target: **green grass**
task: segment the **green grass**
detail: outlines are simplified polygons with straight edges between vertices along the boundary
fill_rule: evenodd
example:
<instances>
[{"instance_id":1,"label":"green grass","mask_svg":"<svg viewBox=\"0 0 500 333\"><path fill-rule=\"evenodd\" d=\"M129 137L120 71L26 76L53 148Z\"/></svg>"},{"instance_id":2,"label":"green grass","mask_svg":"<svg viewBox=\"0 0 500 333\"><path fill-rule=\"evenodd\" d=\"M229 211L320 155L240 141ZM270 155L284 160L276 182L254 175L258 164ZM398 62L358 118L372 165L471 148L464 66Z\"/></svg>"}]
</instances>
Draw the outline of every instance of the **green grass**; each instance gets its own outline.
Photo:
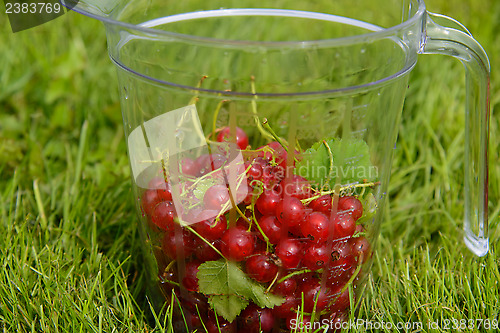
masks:
<instances>
[{"instance_id":1,"label":"green grass","mask_svg":"<svg viewBox=\"0 0 500 333\"><path fill-rule=\"evenodd\" d=\"M138 236L114 69L107 56L104 30L101 24L72 13L42 26L15 34L10 32L6 15L2 12L0 41L0 190L0 328L6 331L149 332L156 330L145 295L145 279ZM500 94L498 90L500 69L500 3L496 1L460 1L428 0L428 9L455 17L467 26L489 54L492 67L490 157L490 229L491 251L485 258L475 258L461 241L463 145L464 70L458 61L440 56L420 56L418 64L412 74L395 155L390 193L391 200L377 246L374 267L359 313L360 318L377 322L423 322L423 332L451 332L443 328L445 320L480 319L499 320L500 276L498 255L500 196L499 129ZM440 329L428 329L428 323L440 321ZM156 325L157 331L169 324L164 322Z\"/></svg>"}]
</instances>

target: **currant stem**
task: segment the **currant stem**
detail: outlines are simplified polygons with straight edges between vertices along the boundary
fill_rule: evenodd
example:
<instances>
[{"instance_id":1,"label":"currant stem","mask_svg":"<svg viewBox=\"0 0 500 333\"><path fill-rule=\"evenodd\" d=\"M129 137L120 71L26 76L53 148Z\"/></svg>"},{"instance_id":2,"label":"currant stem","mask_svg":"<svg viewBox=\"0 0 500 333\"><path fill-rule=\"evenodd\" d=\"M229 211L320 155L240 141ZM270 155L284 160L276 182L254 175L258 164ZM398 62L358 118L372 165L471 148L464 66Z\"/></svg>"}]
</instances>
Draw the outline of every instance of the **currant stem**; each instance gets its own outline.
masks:
<instances>
[{"instance_id":1,"label":"currant stem","mask_svg":"<svg viewBox=\"0 0 500 333\"><path fill-rule=\"evenodd\" d=\"M214 113L213 120L213 129L211 135L209 136L215 140L217 131L216 124L218 115L223 104L230 100L221 100L217 105L217 106Z\"/></svg>"},{"instance_id":2,"label":"currant stem","mask_svg":"<svg viewBox=\"0 0 500 333\"><path fill-rule=\"evenodd\" d=\"M194 95L189 102L188 105L196 104L197 100L198 101L199 92L200 91L196 90ZM196 87L196 88L200 88L203 82L208 76L206 75L204 75L199 81Z\"/></svg>"},{"instance_id":3,"label":"currant stem","mask_svg":"<svg viewBox=\"0 0 500 333\"><path fill-rule=\"evenodd\" d=\"M176 262L176 260L172 260L167 266L164 270L164 272L168 272Z\"/></svg>"},{"instance_id":4,"label":"currant stem","mask_svg":"<svg viewBox=\"0 0 500 333\"><path fill-rule=\"evenodd\" d=\"M252 202L251 209L254 222L257 227L257 228L262 235L266 243L266 251L269 252L270 248L270 244L268 236L264 233L259 224L256 218L255 213L255 203L253 199Z\"/></svg>"},{"instance_id":5,"label":"currant stem","mask_svg":"<svg viewBox=\"0 0 500 333\"><path fill-rule=\"evenodd\" d=\"M324 144L327 150L329 158L330 166L329 165L329 170L326 181L326 184L329 184L331 179L331 177L333 170L333 154L331 149L329 145L326 140L323 140L323 144Z\"/></svg>"},{"instance_id":6,"label":"currant stem","mask_svg":"<svg viewBox=\"0 0 500 333\"><path fill-rule=\"evenodd\" d=\"M338 192L344 191L349 189L358 188L362 188L373 187L381 184L379 183L381 182L369 182L371 183L356 184L345 186L340 188ZM334 190L330 190L332 191L320 191L319 194L312 197L305 199L300 200L303 204L307 204L316 199L317 199L323 195L330 194L334 194L338 191Z\"/></svg>"},{"instance_id":7,"label":"currant stem","mask_svg":"<svg viewBox=\"0 0 500 333\"><path fill-rule=\"evenodd\" d=\"M267 289L266 289L265 293L268 293L275 283L279 275L279 272L278 272Z\"/></svg>"},{"instance_id":8,"label":"currant stem","mask_svg":"<svg viewBox=\"0 0 500 333\"><path fill-rule=\"evenodd\" d=\"M265 131L265 129L263 128L258 116L257 107L256 101L258 97L256 93L255 84L255 77L251 76L250 84L251 86L251 91L254 96L251 102L252 112L254 115L254 120L256 124L257 127L263 136L269 139L272 139L272 135Z\"/></svg>"},{"instance_id":9,"label":"currant stem","mask_svg":"<svg viewBox=\"0 0 500 333\"><path fill-rule=\"evenodd\" d=\"M312 270L308 269L303 269L305 270L296 271L289 274L278 280L278 283L280 283L289 278L294 276L306 273L312 272ZM320 272L323 270L319 269L318 272Z\"/></svg>"},{"instance_id":10,"label":"currant stem","mask_svg":"<svg viewBox=\"0 0 500 333\"><path fill-rule=\"evenodd\" d=\"M187 229L198 237L202 240L207 244L223 258L227 260L219 250L212 244L202 236L198 233L192 228L190 226L186 225L185 228Z\"/></svg>"},{"instance_id":11,"label":"currant stem","mask_svg":"<svg viewBox=\"0 0 500 333\"><path fill-rule=\"evenodd\" d=\"M271 127L268 122L267 118L264 118L262 124L265 129L270 132L274 140L278 142L287 152L288 153L289 151L287 142L278 136Z\"/></svg>"}]
</instances>

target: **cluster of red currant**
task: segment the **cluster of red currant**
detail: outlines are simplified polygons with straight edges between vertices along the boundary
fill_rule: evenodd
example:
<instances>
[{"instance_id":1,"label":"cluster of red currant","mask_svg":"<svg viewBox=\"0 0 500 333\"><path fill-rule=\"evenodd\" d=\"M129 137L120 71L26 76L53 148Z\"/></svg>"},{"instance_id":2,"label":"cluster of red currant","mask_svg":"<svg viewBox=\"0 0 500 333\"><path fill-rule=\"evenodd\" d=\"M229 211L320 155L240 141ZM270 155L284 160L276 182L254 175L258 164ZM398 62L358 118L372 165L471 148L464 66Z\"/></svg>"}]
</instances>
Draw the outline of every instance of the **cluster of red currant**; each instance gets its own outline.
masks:
<instances>
[{"instance_id":1,"label":"cluster of red currant","mask_svg":"<svg viewBox=\"0 0 500 333\"><path fill-rule=\"evenodd\" d=\"M184 311L184 316L191 330L203 327L202 322L208 332L268 332L292 327L296 322L298 312L302 311L302 323L310 322L313 311L317 320L329 319L333 322L344 319L350 305L349 284L359 278L360 266L371 254L370 244L364 236L364 227L356 222L363 214L363 205L355 196L336 196L319 192L304 178L286 169L288 155L287 150L279 142L272 142L254 151L245 161L248 195L232 215L237 217L234 222L229 221L230 213L219 211L230 200L227 187L223 185L214 185L207 189L203 198L203 208L196 211L199 222L188 226L182 226L178 222L169 185L161 175L150 180L150 189L143 192L140 199L143 212L154 229L163 234L160 254L157 259L160 270L160 280L167 295L174 290ZM283 298L283 303L273 308L261 308L252 303L244 309L235 321L229 322L218 316L211 310L206 297L199 289L197 274L202 263L222 258L235 262L241 262L242 269L248 276L265 287L267 291ZM203 155L194 160L186 159L182 160L182 171L194 177L202 176L220 166L219 156ZM248 151L248 138L244 131L237 128L236 143L240 149ZM224 129L217 136L219 142L227 140L229 129Z\"/></svg>"}]
</instances>

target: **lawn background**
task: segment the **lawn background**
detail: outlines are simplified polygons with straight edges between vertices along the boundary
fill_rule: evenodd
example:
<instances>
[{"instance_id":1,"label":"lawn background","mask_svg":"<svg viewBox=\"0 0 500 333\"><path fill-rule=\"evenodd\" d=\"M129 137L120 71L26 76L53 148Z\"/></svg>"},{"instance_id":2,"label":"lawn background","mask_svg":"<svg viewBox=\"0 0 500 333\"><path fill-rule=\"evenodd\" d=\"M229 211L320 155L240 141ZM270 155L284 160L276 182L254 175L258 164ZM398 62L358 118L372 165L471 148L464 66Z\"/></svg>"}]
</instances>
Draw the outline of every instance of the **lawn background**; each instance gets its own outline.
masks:
<instances>
[{"instance_id":1,"label":"lawn background","mask_svg":"<svg viewBox=\"0 0 500 333\"><path fill-rule=\"evenodd\" d=\"M6 332L23 331L68 331L89 332L154 331L144 316L149 316L144 295L144 281L122 124L115 71L107 55L104 28L99 22L71 13L42 26L14 34L10 30L4 8L0 6L0 183L0 328ZM454 17L467 26L489 55L492 69L491 95L490 174L490 223L491 253L484 258L476 258L463 246L461 237L463 148L464 71L459 61L442 56L419 56L419 62L412 73L393 165L390 208L382 227L372 274L360 312L360 317L368 320L390 322L423 322L468 319L499 319L500 277L496 249L500 234L498 225L500 165L498 155L500 140L498 134L500 105L500 0L427 0L427 9ZM451 332L443 328L427 332Z\"/></svg>"}]
</instances>

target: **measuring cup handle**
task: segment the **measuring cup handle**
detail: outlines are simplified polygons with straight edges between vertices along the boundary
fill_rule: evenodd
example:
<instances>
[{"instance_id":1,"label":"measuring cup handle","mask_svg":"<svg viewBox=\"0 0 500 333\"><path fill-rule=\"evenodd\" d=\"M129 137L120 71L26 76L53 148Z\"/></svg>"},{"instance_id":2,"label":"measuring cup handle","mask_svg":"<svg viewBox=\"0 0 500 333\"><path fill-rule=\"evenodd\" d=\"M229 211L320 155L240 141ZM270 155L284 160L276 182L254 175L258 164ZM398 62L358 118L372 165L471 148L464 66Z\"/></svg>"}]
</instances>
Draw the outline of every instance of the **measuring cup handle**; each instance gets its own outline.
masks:
<instances>
[{"instance_id":1,"label":"measuring cup handle","mask_svg":"<svg viewBox=\"0 0 500 333\"><path fill-rule=\"evenodd\" d=\"M490 67L488 57L481 46L471 35L466 28L454 19L437 14L427 13L421 49L420 53L427 54L441 54L453 56L458 59L464 64L466 71L465 148L465 161L464 190L465 194L464 231L464 240L469 249L478 256L483 256L487 254L489 248L488 231L488 147L490 107L489 103L490 89Z\"/></svg>"}]
</instances>

